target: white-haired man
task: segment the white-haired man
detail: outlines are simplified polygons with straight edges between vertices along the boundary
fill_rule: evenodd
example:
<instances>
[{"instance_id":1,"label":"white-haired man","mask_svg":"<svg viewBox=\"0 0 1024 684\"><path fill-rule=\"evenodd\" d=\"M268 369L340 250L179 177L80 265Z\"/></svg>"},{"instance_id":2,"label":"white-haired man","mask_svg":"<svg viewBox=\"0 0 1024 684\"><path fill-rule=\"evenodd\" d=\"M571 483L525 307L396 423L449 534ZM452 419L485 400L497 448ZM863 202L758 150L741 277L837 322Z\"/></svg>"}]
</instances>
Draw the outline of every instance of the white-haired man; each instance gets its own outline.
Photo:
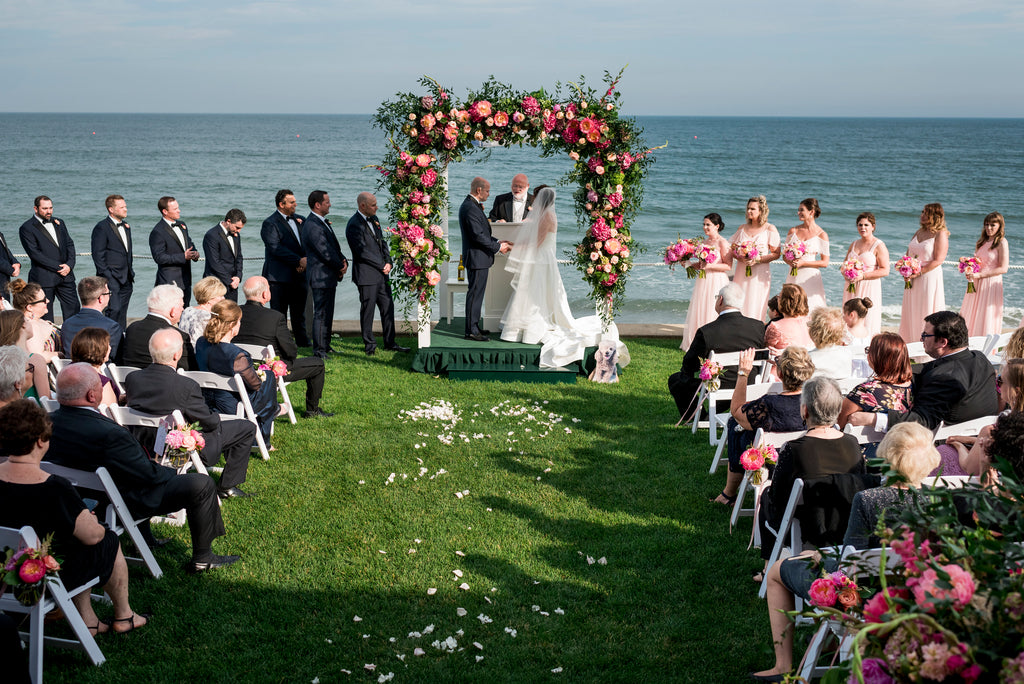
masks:
<instances>
[{"instance_id":1,"label":"white-haired man","mask_svg":"<svg viewBox=\"0 0 1024 684\"><path fill-rule=\"evenodd\" d=\"M198 370L194 350L189 336L176 327L184 307L184 295L180 288L172 284L164 284L153 287L147 298L148 313L146 317L129 325L126 331L117 362L123 365L139 368L144 368L152 363L149 348L149 341L158 329L173 328L182 335L184 352L178 363L178 367L187 370Z\"/></svg>"},{"instance_id":2,"label":"white-haired man","mask_svg":"<svg viewBox=\"0 0 1024 684\"><path fill-rule=\"evenodd\" d=\"M23 388L28 360L28 354L17 346L0 346L0 407L23 396Z\"/></svg>"}]
</instances>

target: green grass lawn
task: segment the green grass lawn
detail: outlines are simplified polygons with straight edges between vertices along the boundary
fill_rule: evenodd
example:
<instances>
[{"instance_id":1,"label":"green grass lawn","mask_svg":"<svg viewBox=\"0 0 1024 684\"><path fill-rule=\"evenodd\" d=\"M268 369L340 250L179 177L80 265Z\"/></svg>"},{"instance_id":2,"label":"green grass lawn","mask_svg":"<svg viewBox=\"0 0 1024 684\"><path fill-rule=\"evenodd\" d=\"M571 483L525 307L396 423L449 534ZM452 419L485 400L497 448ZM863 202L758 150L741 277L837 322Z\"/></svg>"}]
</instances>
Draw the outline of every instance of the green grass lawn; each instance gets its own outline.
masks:
<instances>
[{"instance_id":1,"label":"green grass lawn","mask_svg":"<svg viewBox=\"0 0 1024 684\"><path fill-rule=\"evenodd\" d=\"M130 569L133 607L156 613L151 625L131 635L99 637L107 663L93 668L82 655L46 650L46 680L72 682L373 682L393 672L395 681L738 681L771 663L767 613L749 574L761 564L755 551L747 551L749 518L730 536L727 510L707 502L724 484L724 472L707 475L711 454L706 434L675 428L675 408L664 383L681 361L677 340L628 339L633 360L618 385L552 385L456 382L408 372L411 355L386 352L367 358L357 338L341 342L345 354L330 361L324 405L335 418L278 422L271 461L252 460L246 486L258 498L226 501L223 509L228 535L215 543L215 552L241 554L242 563L195 577L184 574L190 544L185 528L156 527L175 541L155 552L166 574L156 581L141 568ZM461 415L448 446L437 438L447 430L440 422L403 420L400 412L449 401ZM437 647L450 637L458 644L451 651ZM301 406L302 383L289 390ZM500 415L518 406L528 409L519 415Z\"/></svg>"}]
</instances>

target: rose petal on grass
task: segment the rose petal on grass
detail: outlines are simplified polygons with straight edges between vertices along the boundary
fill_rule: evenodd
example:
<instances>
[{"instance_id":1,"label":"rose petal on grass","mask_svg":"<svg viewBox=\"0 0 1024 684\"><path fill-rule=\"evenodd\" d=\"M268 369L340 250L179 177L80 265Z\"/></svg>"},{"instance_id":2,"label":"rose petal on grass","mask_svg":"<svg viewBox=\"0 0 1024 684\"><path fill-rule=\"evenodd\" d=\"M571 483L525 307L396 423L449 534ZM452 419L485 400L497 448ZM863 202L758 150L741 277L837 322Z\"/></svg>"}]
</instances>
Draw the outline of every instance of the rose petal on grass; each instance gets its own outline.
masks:
<instances>
[{"instance_id":1,"label":"rose petal on grass","mask_svg":"<svg viewBox=\"0 0 1024 684\"><path fill-rule=\"evenodd\" d=\"M564 615L565 613L565 611L564 610L560 608L556 608L554 612L559 615Z\"/></svg>"},{"instance_id":2,"label":"rose petal on grass","mask_svg":"<svg viewBox=\"0 0 1024 684\"><path fill-rule=\"evenodd\" d=\"M564 670L563 669L562 667L557 667L553 669L550 671L553 673L560 673Z\"/></svg>"},{"instance_id":3,"label":"rose petal on grass","mask_svg":"<svg viewBox=\"0 0 1024 684\"><path fill-rule=\"evenodd\" d=\"M475 658L478 663L483 660L485 656L480 655L476 655Z\"/></svg>"},{"instance_id":4,"label":"rose petal on grass","mask_svg":"<svg viewBox=\"0 0 1024 684\"><path fill-rule=\"evenodd\" d=\"M375 664L369 663L368 664L364 664L364 669L367 671L371 672L375 671L376 667Z\"/></svg>"},{"instance_id":5,"label":"rose petal on grass","mask_svg":"<svg viewBox=\"0 0 1024 684\"><path fill-rule=\"evenodd\" d=\"M358 483L359 485L363 485L365 484L365 480L359 480Z\"/></svg>"},{"instance_id":6,"label":"rose petal on grass","mask_svg":"<svg viewBox=\"0 0 1024 684\"><path fill-rule=\"evenodd\" d=\"M456 550L454 554L460 557L465 557L466 555L465 553L460 550Z\"/></svg>"},{"instance_id":7,"label":"rose petal on grass","mask_svg":"<svg viewBox=\"0 0 1024 684\"><path fill-rule=\"evenodd\" d=\"M367 639L370 638L370 635L368 634L363 634L362 637L363 639Z\"/></svg>"},{"instance_id":8,"label":"rose petal on grass","mask_svg":"<svg viewBox=\"0 0 1024 684\"><path fill-rule=\"evenodd\" d=\"M422 634L418 631L408 632L407 638L421 638Z\"/></svg>"},{"instance_id":9,"label":"rose petal on grass","mask_svg":"<svg viewBox=\"0 0 1024 684\"><path fill-rule=\"evenodd\" d=\"M484 649L483 645L478 642L473 642L473 646L482 651Z\"/></svg>"},{"instance_id":10,"label":"rose petal on grass","mask_svg":"<svg viewBox=\"0 0 1024 684\"><path fill-rule=\"evenodd\" d=\"M539 612L540 610L540 606L536 605L532 605L531 610L534 612Z\"/></svg>"},{"instance_id":11,"label":"rose petal on grass","mask_svg":"<svg viewBox=\"0 0 1024 684\"><path fill-rule=\"evenodd\" d=\"M486 615L482 613L477 616L477 619L483 624L487 624L493 622L493 620Z\"/></svg>"},{"instance_id":12,"label":"rose petal on grass","mask_svg":"<svg viewBox=\"0 0 1024 684\"><path fill-rule=\"evenodd\" d=\"M432 596L436 594L437 590L437 588L432 587L427 589L427 594Z\"/></svg>"},{"instance_id":13,"label":"rose petal on grass","mask_svg":"<svg viewBox=\"0 0 1024 684\"><path fill-rule=\"evenodd\" d=\"M543 616L547 617L551 614L546 611L539 611L539 614Z\"/></svg>"},{"instance_id":14,"label":"rose petal on grass","mask_svg":"<svg viewBox=\"0 0 1024 684\"><path fill-rule=\"evenodd\" d=\"M459 499L463 498L463 496L462 492L457 491L456 493L455 491L455 497Z\"/></svg>"},{"instance_id":15,"label":"rose petal on grass","mask_svg":"<svg viewBox=\"0 0 1024 684\"><path fill-rule=\"evenodd\" d=\"M361 622L362 620L362 618L360 616L356 615L353 618L353 622Z\"/></svg>"},{"instance_id":16,"label":"rose petal on grass","mask_svg":"<svg viewBox=\"0 0 1024 684\"><path fill-rule=\"evenodd\" d=\"M399 660L404 662L406 657L406 654L396 654L396 656Z\"/></svg>"},{"instance_id":17,"label":"rose petal on grass","mask_svg":"<svg viewBox=\"0 0 1024 684\"><path fill-rule=\"evenodd\" d=\"M509 627L507 627L503 630L508 634L513 638L516 638L517 634L517 630Z\"/></svg>"},{"instance_id":18,"label":"rose petal on grass","mask_svg":"<svg viewBox=\"0 0 1024 684\"><path fill-rule=\"evenodd\" d=\"M325 642L329 644L333 644L333 641L330 639L325 639Z\"/></svg>"},{"instance_id":19,"label":"rose petal on grass","mask_svg":"<svg viewBox=\"0 0 1024 684\"><path fill-rule=\"evenodd\" d=\"M461 583L458 588L462 590L467 591L471 588L470 587L467 583Z\"/></svg>"},{"instance_id":20,"label":"rose petal on grass","mask_svg":"<svg viewBox=\"0 0 1024 684\"><path fill-rule=\"evenodd\" d=\"M378 684L384 684L394 678L394 672L390 672L386 675L380 675L377 680Z\"/></svg>"},{"instance_id":21,"label":"rose petal on grass","mask_svg":"<svg viewBox=\"0 0 1024 684\"><path fill-rule=\"evenodd\" d=\"M412 548L410 548L407 553L409 554L413 554L417 553L416 549Z\"/></svg>"},{"instance_id":22,"label":"rose petal on grass","mask_svg":"<svg viewBox=\"0 0 1024 684\"><path fill-rule=\"evenodd\" d=\"M435 629L435 624L431 624L426 626L423 630L423 634L425 635L433 633Z\"/></svg>"},{"instance_id":23,"label":"rose petal on grass","mask_svg":"<svg viewBox=\"0 0 1024 684\"><path fill-rule=\"evenodd\" d=\"M419 657L425 655L425 651L421 648L418 647L414 649L413 654L414 656Z\"/></svg>"},{"instance_id":24,"label":"rose petal on grass","mask_svg":"<svg viewBox=\"0 0 1024 684\"><path fill-rule=\"evenodd\" d=\"M597 563L601 565L607 565L607 559L604 557L602 557L598 559Z\"/></svg>"},{"instance_id":25,"label":"rose petal on grass","mask_svg":"<svg viewBox=\"0 0 1024 684\"><path fill-rule=\"evenodd\" d=\"M459 617L463 617L467 615L468 611L464 608L460 607L457 607L456 612Z\"/></svg>"},{"instance_id":26,"label":"rose petal on grass","mask_svg":"<svg viewBox=\"0 0 1024 684\"><path fill-rule=\"evenodd\" d=\"M595 561L594 558L588 555L586 558L588 565L593 565Z\"/></svg>"},{"instance_id":27,"label":"rose petal on grass","mask_svg":"<svg viewBox=\"0 0 1024 684\"><path fill-rule=\"evenodd\" d=\"M491 604L492 602L489 597L485 596L484 595L484 599L487 603Z\"/></svg>"},{"instance_id":28,"label":"rose petal on grass","mask_svg":"<svg viewBox=\"0 0 1024 684\"><path fill-rule=\"evenodd\" d=\"M455 575L455 577L459 578L463 577L463 573L460 569L456 569L451 572Z\"/></svg>"}]
</instances>

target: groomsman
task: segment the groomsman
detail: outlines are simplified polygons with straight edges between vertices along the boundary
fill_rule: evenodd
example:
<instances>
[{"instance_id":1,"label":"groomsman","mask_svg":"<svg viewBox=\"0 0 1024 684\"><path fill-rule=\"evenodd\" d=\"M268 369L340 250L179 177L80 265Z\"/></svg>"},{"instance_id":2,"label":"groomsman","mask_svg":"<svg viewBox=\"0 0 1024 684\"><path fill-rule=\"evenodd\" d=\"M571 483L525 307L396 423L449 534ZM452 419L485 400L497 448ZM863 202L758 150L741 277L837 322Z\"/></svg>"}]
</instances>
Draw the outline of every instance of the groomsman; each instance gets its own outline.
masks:
<instances>
[{"instance_id":1,"label":"groomsman","mask_svg":"<svg viewBox=\"0 0 1024 684\"><path fill-rule=\"evenodd\" d=\"M235 208L228 211L224 219L205 234L203 244L206 262L203 277L215 276L227 287L226 298L238 302L238 290L243 269L243 261L239 233L247 221L245 214L239 209Z\"/></svg>"},{"instance_id":2,"label":"groomsman","mask_svg":"<svg viewBox=\"0 0 1024 684\"><path fill-rule=\"evenodd\" d=\"M97 276L106 278L110 294L104 315L118 323L122 331L127 327L127 315L134 284L133 256L130 226L126 221L127 213L126 201L122 196L114 194L107 197L104 203L109 215L97 223L93 229L91 237L91 250Z\"/></svg>"},{"instance_id":3,"label":"groomsman","mask_svg":"<svg viewBox=\"0 0 1024 684\"><path fill-rule=\"evenodd\" d=\"M377 199L372 193L364 192L357 196L357 211L350 219L346 228L346 238L353 255L354 269L352 278L359 290L360 306L360 326L366 355L374 355L376 350L376 340L373 333L373 320L375 307L380 310L385 350L407 352L410 348L398 346L395 339L394 304L389 278L393 263L376 214L378 206Z\"/></svg>"},{"instance_id":4,"label":"groomsman","mask_svg":"<svg viewBox=\"0 0 1024 684\"><path fill-rule=\"evenodd\" d=\"M307 197L311 212L306 219L302 235L302 246L308 259L307 280L313 296L314 309L313 330L313 349L316 356L325 359L330 352L338 352L330 348L337 285L343 278L348 268L348 260L341 251L337 237L332 228L330 220L326 218L331 206L329 195L325 191L315 190Z\"/></svg>"},{"instance_id":5,"label":"groomsman","mask_svg":"<svg viewBox=\"0 0 1024 684\"><path fill-rule=\"evenodd\" d=\"M529 185L528 177L524 174L517 174L512 178L511 188L512 192L503 194L496 197L488 219L493 222L522 222L528 214L534 200L534 195L528 193Z\"/></svg>"},{"instance_id":6,"label":"groomsman","mask_svg":"<svg viewBox=\"0 0 1024 684\"><path fill-rule=\"evenodd\" d=\"M7 290L7 286L11 278L19 277L21 265L14 257L2 233L0 233L0 296L10 301L10 296Z\"/></svg>"},{"instance_id":7,"label":"groomsman","mask_svg":"<svg viewBox=\"0 0 1024 684\"><path fill-rule=\"evenodd\" d=\"M174 197L164 196L159 199L158 208L162 216L150 233L149 242L152 256L158 267L155 285L174 284L183 290L184 298L184 307L189 306L191 298L191 262L198 261L200 255L189 235L185 223L179 220L181 213L178 203Z\"/></svg>"},{"instance_id":8,"label":"groomsman","mask_svg":"<svg viewBox=\"0 0 1024 684\"><path fill-rule=\"evenodd\" d=\"M499 241L492 236L490 225L483 209L483 203L489 197L490 183L482 177L476 177L471 182L471 191L459 209L459 222L462 238L462 256L468 275L468 284L466 304L465 337L476 341L490 341L487 332L480 329L479 322L489 270L494 262L494 255L499 252L506 253L511 249L512 243L505 241Z\"/></svg>"},{"instance_id":9,"label":"groomsman","mask_svg":"<svg viewBox=\"0 0 1024 684\"><path fill-rule=\"evenodd\" d=\"M78 312L80 308L73 269L75 262L75 247L64 222L53 216L53 203L48 196L39 196L34 200L35 214L19 228L19 233L22 244L32 262L27 281L41 285L44 296L54 302L44 317L47 321L53 322L57 299L61 302L62 316L65 320Z\"/></svg>"},{"instance_id":10,"label":"groomsman","mask_svg":"<svg viewBox=\"0 0 1024 684\"><path fill-rule=\"evenodd\" d=\"M282 189L277 192L275 199L277 210L263 221L261 232L261 237L265 245L265 259L262 275L268 280L271 294L270 308L288 316L289 308L292 332L299 347L311 346L306 327L306 303L308 296L306 276L307 260L301 238L303 219L295 214L297 202L291 190Z\"/></svg>"}]
</instances>

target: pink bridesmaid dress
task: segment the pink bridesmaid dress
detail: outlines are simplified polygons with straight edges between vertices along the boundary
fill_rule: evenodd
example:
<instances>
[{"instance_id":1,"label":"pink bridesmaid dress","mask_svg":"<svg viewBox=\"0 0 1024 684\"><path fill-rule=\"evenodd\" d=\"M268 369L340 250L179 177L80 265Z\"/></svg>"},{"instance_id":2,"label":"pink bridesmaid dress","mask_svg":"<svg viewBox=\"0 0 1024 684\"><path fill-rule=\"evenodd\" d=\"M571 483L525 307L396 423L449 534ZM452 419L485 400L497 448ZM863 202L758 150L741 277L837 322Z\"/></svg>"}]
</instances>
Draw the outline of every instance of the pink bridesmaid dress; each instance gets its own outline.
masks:
<instances>
[{"instance_id":1,"label":"pink bridesmaid dress","mask_svg":"<svg viewBox=\"0 0 1024 684\"><path fill-rule=\"evenodd\" d=\"M715 302L718 292L729 282L727 272L721 271L707 271L704 278L696 278L691 297L686 318L684 336L680 349L687 350L689 347L698 328L716 319Z\"/></svg>"},{"instance_id":2,"label":"pink bridesmaid dress","mask_svg":"<svg viewBox=\"0 0 1024 684\"><path fill-rule=\"evenodd\" d=\"M847 291L847 284L844 279L843 303L853 298L870 298L873 305L869 310L865 320L868 332L868 339L881 332L881 289L881 279L857 281L853 294ZM843 261L854 255L864 264L866 272L874 270L878 267L874 250L880 242L876 237L866 251L854 254L852 245Z\"/></svg>"},{"instance_id":3,"label":"pink bridesmaid dress","mask_svg":"<svg viewBox=\"0 0 1024 684\"><path fill-rule=\"evenodd\" d=\"M802 287L807 295L809 311L826 306L825 292L820 268L799 268L796 275L787 275L786 284L796 284ZM829 254L829 242L822 239L819 234L809 239L804 241L807 250L804 258L808 260L820 260Z\"/></svg>"},{"instance_id":4,"label":"pink bridesmaid dress","mask_svg":"<svg viewBox=\"0 0 1024 684\"><path fill-rule=\"evenodd\" d=\"M1001 275L975 280L976 292L965 294L960 314L966 321L970 337L1002 333L1003 321L1003 301L1004 293ZM981 262L982 271L997 267L1000 251L992 248L988 242L974 253Z\"/></svg>"},{"instance_id":5,"label":"pink bridesmaid dress","mask_svg":"<svg viewBox=\"0 0 1024 684\"><path fill-rule=\"evenodd\" d=\"M899 333L906 343L918 342L924 325L924 318L934 312L946 310L943 286L942 266L940 266L912 280L913 287L904 291L899 329ZM928 262L932 261L936 240L934 236L919 243L916 234L908 246L908 253L918 259L923 266Z\"/></svg>"},{"instance_id":6,"label":"pink bridesmaid dress","mask_svg":"<svg viewBox=\"0 0 1024 684\"><path fill-rule=\"evenodd\" d=\"M743 263L737 259L733 282L741 286L745 294L742 315L763 321L766 313L767 302L771 293L771 282L770 263L755 264L751 267L752 275L748 277ZM741 227L730 240L730 244L753 240L763 256L781 244L777 228L768 222L757 236L752 238Z\"/></svg>"}]
</instances>

